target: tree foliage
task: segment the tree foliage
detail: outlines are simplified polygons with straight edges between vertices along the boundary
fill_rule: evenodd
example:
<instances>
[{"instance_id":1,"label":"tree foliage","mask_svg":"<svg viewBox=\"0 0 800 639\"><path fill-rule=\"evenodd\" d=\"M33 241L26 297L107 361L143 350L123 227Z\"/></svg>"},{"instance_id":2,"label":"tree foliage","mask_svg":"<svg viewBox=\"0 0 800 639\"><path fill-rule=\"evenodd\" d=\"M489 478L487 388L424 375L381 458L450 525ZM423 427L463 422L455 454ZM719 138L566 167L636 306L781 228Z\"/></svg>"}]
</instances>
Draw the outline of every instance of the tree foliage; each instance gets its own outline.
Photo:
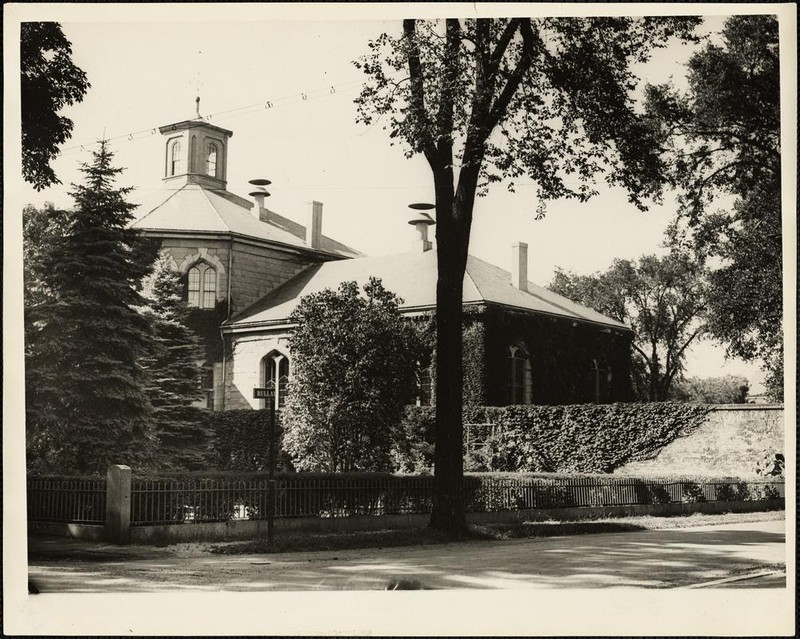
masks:
<instances>
[{"instance_id":1,"label":"tree foliage","mask_svg":"<svg viewBox=\"0 0 800 639\"><path fill-rule=\"evenodd\" d=\"M150 457L152 440L151 409L145 389L145 372L139 363L148 346L150 333L147 319L135 309L144 303L136 287L149 270L152 259L139 232L128 227L134 206L125 200L130 189L115 187L114 182L121 169L111 166L112 154L102 143L89 164L83 164L84 182L73 186L74 211L50 218L59 227L37 235L48 243L26 247L26 255L38 255L35 269L48 296L28 298L32 305L26 307L26 415L28 452L31 466L61 472L104 472L109 463L141 463Z\"/></svg>"},{"instance_id":2,"label":"tree foliage","mask_svg":"<svg viewBox=\"0 0 800 639\"><path fill-rule=\"evenodd\" d=\"M585 276L558 270L549 288L555 292L627 324L633 329L635 337L632 343L634 352L634 385L641 400L662 401L668 398L671 386L683 370L686 348L704 332L703 320L706 307L706 287L702 268L694 261L684 256L670 255L660 258L650 254L635 261L617 259L606 272ZM637 370L645 373L637 378Z\"/></svg>"},{"instance_id":3,"label":"tree foliage","mask_svg":"<svg viewBox=\"0 0 800 639\"><path fill-rule=\"evenodd\" d=\"M201 409L194 406L202 397L200 381L204 353L197 337L186 325L187 308L183 296L183 284L181 275L170 256L162 252L155 261L153 273L145 279L143 289L147 305L142 311L150 325L152 333L147 356L141 361L147 372L146 391L153 409L157 447L157 465L163 469L190 470L201 468L208 454L209 432L205 425Z\"/></svg>"},{"instance_id":4,"label":"tree foliage","mask_svg":"<svg viewBox=\"0 0 800 639\"><path fill-rule=\"evenodd\" d=\"M414 375L418 349L415 329L400 316L398 297L384 289L379 279L371 278L360 295L356 282L343 282L337 291L327 290L304 297L290 318L297 325L290 341L293 375L286 407L282 414L284 450L290 455L297 469L334 472L379 471L388 469L392 435L414 390Z\"/></svg>"},{"instance_id":5,"label":"tree foliage","mask_svg":"<svg viewBox=\"0 0 800 639\"><path fill-rule=\"evenodd\" d=\"M59 146L71 137L74 122L59 113L64 107L81 101L90 85L84 72L72 62L71 42L64 36L60 24L53 22L22 22L20 36L22 164L23 178L38 190L60 182L49 163L59 154Z\"/></svg>"},{"instance_id":6,"label":"tree foliage","mask_svg":"<svg viewBox=\"0 0 800 639\"><path fill-rule=\"evenodd\" d=\"M728 18L718 43L710 42L688 62L688 92L677 91L671 84L647 88L647 110L659 129L673 182L680 190L680 213L672 231L674 242L687 245L698 255L711 259L708 324L711 333L727 344L729 354L763 362L769 374L771 394L782 396L782 268L779 37L777 19L768 15L747 15Z\"/></svg>"},{"instance_id":7,"label":"tree foliage","mask_svg":"<svg viewBox=\"0 0 800 639\"><path fill-rule=\"evenodd\" d=\"M749 389L749 382L745 377L733 375L724 375L726 376L702 378L695 377L679 380L672 388L671 397L677 401L706 404L742 404L746 402Z\"/></svg>"},{"instance_id":8,"label":"tree foliage","mask_svg":"<svg viewBox=\"0 0 800 639\"><path fill-rule=\"evenodd\" d=\"M549 18L482 19L434 21L404 19L402 35L383 34L368 44L369 52L355 63L368 77L356 101L359 121L367 125L382 120L391 138L402 142L407 155L423 154L431 169L435 194L438 268L436 358L436 497L430 525L457 536L464 530L462 439L462 291L475 197L493 182L524 177L534 180L540 205L549 198L570 197L583 201L594 193L593 177L602 172L610 183L625 186L636 205L657 194L656 179L663 167L650 126L634 107L633 91L637 83L629 65L646 61L652 48L662 46L674 35L688 37L696 18L637 18L612 17L579 19Z\"/></svg>"}]
</instances>

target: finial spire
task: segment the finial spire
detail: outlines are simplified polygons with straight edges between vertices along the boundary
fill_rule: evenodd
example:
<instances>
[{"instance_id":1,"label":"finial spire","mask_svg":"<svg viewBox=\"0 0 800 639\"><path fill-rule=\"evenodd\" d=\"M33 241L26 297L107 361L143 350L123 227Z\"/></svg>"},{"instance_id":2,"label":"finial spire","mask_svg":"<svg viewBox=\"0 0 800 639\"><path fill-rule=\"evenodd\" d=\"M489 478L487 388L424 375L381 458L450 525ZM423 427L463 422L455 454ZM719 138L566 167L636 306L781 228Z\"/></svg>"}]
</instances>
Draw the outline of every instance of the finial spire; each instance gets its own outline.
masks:
<instances>
[{"instance_id":1,"label":"finial spire","mask_svg":"<svg viewBox=\"0 0 800 639\"><path fill-rule=\"evenodd\" d=\"M200 96L198 95L195 100L196 104L196 116L199 120L201 118L200 109Z\"/></svg>"}]
</instances>

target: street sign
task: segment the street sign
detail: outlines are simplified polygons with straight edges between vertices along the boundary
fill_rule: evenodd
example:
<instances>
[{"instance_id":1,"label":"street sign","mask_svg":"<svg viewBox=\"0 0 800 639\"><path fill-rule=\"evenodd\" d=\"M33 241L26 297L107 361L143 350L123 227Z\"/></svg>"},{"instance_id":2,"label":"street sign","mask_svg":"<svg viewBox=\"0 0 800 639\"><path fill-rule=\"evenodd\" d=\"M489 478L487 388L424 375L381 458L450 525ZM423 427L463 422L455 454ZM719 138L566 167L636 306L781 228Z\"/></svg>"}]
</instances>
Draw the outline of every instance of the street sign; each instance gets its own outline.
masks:
<instances>
[{"instance_id":1,"label":"street sign","mask_svg":"<svg viewBox=\"0 0 800 639\"><path fill-rule=\"evenodd\" d=\"M274 388L253 388L253 395L254 399L274 399L274 395L275 391Z\"/></svg>"}]
</instances>

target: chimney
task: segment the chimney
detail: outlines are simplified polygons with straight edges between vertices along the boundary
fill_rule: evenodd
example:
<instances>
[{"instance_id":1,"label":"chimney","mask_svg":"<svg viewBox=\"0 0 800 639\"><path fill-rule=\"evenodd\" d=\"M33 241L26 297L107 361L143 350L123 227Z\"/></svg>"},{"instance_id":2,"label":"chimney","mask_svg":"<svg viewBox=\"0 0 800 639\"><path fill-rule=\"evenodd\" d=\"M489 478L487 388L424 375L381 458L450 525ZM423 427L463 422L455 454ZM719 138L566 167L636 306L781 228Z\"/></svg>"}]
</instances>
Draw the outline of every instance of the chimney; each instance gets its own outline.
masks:
<instances>
[{"instance_id":1,"label":"chimney","mask_svg":"<svg viewBox=\"0 0 800 639\"><path fill-rule=\"evenodd\" d=\"M512 266L511 273L512 285L516 288L522 291L527 291L528 287L528 278L527 267L528 258L527 254L528 244L521 242L517 242L512 245Z\"/></svg>"},{"instance_id":2,"label":"chimney","mask_svg":"<svg viewBox=\"0 0 800 639\"><path fill-rule=\"evenodd\" d=\"M413 242L413 250L425 252L432 249L432 243L428 238L428 228L436 222L426 213L420 210L408 223L415 227L416 235Z\"/></svg>"},{"instance_id":3,"label":"chimney","mask_svg":"<svg viewBox=\"0 0 800 639\"><path fill-rule=\"evenodd\" d=\"M323 203L316 201L311 201L309 208L308 222L306 228L306 235L305 239L306 243L310 248L319 249L321 245L321 235L322 211Z\"/></svg>"},{"instance_id":4,"label":"chimney","mask_svg":"<svg viewBox=\"0 0 800 639\"><path fill-rule=\"evenodd\" d=\"M270 194L264 187L272 183L270 180L260 178L248 181L257 188L248 194L255 199L255 205L252 212L253 216L263 222L267 222L269 219L269 211L264 207L265 198L270 196Z\"/></svg>"}]
</instances>

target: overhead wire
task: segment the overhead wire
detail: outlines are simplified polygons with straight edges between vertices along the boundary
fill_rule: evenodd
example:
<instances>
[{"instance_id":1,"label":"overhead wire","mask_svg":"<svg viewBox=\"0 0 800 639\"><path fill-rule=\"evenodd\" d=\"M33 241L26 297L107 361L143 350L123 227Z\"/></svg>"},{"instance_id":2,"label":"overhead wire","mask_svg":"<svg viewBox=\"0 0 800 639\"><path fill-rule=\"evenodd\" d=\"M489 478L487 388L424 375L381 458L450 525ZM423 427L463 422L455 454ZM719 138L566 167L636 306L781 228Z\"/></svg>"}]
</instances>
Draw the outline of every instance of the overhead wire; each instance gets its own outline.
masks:
<instances>
[{"instance_id":1,"label":"overhead wire","mask_svg":"<svg viewBox=\"0 0 800 639\"><path fill-rule=\"evenodd\" d=\"M225 110L192 119L193 126L201 126L219 121L223 121L243 115L266 111L312 100L331 97L363 83L359 80L349 82L332 85L310 91L306 91L278 98L273 98L246 105ZM125 141L136 141L155 134L164 126L157 126L138 130L110 137L105 137L105 130L103 137L104 142ZM62 154L85 150L100 143L100 139L95 141L76 144L62 149Z\"/></svg>"}]
</instances>

